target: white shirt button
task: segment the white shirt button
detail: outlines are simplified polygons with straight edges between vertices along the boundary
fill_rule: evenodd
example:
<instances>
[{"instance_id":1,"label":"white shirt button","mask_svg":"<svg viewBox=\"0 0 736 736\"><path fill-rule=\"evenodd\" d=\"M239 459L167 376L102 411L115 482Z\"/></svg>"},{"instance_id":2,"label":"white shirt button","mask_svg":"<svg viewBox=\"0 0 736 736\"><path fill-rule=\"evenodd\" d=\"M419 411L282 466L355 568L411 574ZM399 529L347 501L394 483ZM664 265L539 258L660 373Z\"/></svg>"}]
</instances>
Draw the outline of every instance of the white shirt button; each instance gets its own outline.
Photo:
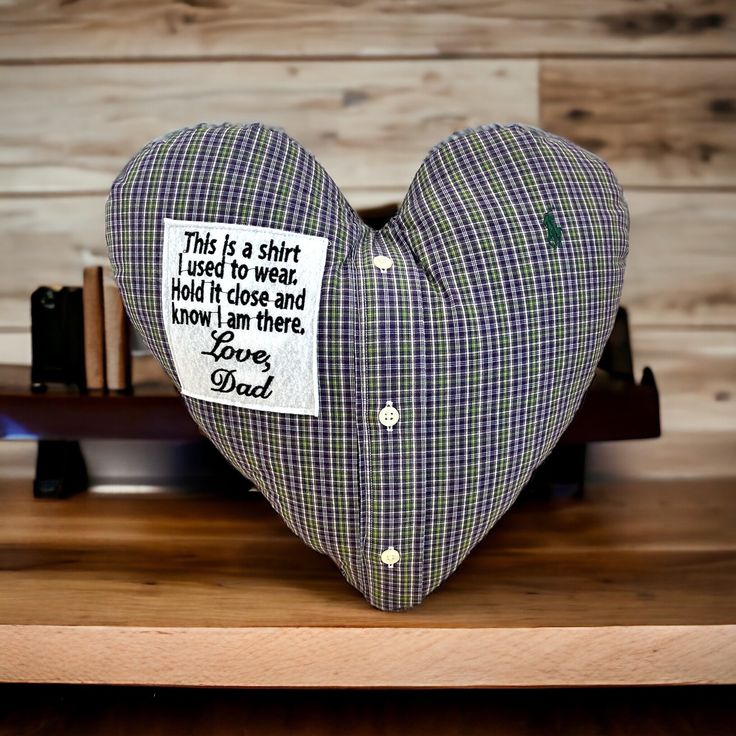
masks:
<instances>
[{"instance_id":1,"label":"white shirt button","mask_svg":"<svg viewBox=\"0 0 736 736\"><path fill-rule=\"evenodd\" d=\"M393 567L395 563L399 561L400 555L398 551L394 547L390 546L382 552L381 557L382 562L390 567Z\"/></svg>"},{"instance_id":2,"label":"white shirt button","mask_svg":"<svg viewBox=\"0 0 736 736\"><path fill-rule=\"evenodd\" d=\"M378 417L380 423L390 431L392 431L394 426L396 425L399 419L399 413L391 401L387 401L385 406L379 411Z\"/></svg>"},{"instance_id":3,"label":"white shirt button","mask_svg":"<svg viewBox=\"0 0 736 736\"><path fill-rule=\"evenodd\" d=\"M384 255L380 255L373 258L373 265L377 268L384 272L391 268L393 264L392 258Z\"/></svg>"}]
</instances>

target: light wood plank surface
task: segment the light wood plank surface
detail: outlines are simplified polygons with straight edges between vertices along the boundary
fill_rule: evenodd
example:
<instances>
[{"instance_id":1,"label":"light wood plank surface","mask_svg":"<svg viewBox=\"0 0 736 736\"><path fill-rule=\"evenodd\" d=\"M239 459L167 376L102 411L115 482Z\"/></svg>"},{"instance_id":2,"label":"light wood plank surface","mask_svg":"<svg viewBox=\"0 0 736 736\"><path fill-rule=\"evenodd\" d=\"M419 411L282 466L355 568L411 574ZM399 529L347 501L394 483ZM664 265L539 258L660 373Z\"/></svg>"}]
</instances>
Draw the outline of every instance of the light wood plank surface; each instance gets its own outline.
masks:
<instances>
[{"instance_id":1,"label":"light wood plank surface","mask_svg":"<svg viewBox=\"0 0 736 736\"><path fill-rule=\"evenodd\" d=\"M0 652L0 680L230 685L381 685L434 686L590 684L736 681L736 499L732 481L642 483L592 486L584 502L518 504L470 555L457 572L419 606L394 615L373 609L343 580L336 566L292 535L259 493L232 494L225 489L183 495L86 493L61 502L33 501L29 481L6 478L0 484L4 512L0 519Z\"/></svg>"},{"instance_id":2,"label":"light wood plank surface","mask_svg":"<svg viewBox=\"0 0 736 736\"><path fill-rule=\"evenodd\" d=\"M736 325L736 192L675 192L633 190L625 192L631 215L631 234L622 301L629 309L632 323L636 325L668 325L675 326Z\"/></svg>"},{"instance_id":3,"label":"light wood plank surface","mask_svg":"<svg viewBox=\"0 0 736 736\"><path fill-rule=\"evenodd\" d=\"M105 192L125 161L148 140L171 129L202 121L258 119L283 127L316 154L342 188L405 188L430 147L454 130L491 121L538 123L603 155L626 186L734 186L736 166L736 128L733 123L733 99L736 93L736 61L604 60L586 62L543 60L540 87L541 120L537 107L536 60L345 62L242 62L149 64L37 65L14 67L5 85L0 146L0 192Z\"/></svg>"},{"instance_id":4,"label":"light wood plank surface","mask_svg":"<svg viewBox=\"0 0 736 736\"><path fill-rule=\"evenodd\" d=\"M721 431L736 436L736 412L733 405L736 400L736 329L660 329L647 327L638 329L632 335L634 363L639 375L646 365L653 367L659 388L664 396L661 409L665 432L706 431Z\"/></svg>"},{"instance_id":5,"label":"light wood plank surface","mask_svg":"<svg viewBox=\"0 0 736 736\"><path fill-rule=\"evenodd\" d=\"M0 361L7 364L24 365L30 365L32 361L31 338L31 333L26 330L0 329Z\"/></svg>"},{"instance_id":6,"label":"light wood plank surface","mask_svg":"<svg viewBox=\"0 0 736 736\"><path fill-rule=\"evenodd\" d=\"M586 463L587 477L593 481L616 482L623 481L678 478L699 482L704 479L728 477L734 479L736 470L736 457L734 451L736 440L733 432L694 430L675 431L664 428L661 438L631 442L603 442L590 445ZM674 397L666 394L660 397L664 405ZM736 486L736 480L731 481Z\"/></svg>"},{"instance_id":7,"label":"light wood plank surface","mask_svg":"<svg viewBox=\"0 0 736 736\"><path fill-rule=\"evenodd\" d=\"M736 332L733 328L689 329L643 327L633 329L632 343L636 375L640 376L644 367L649 365L653 369L659 390L662 431L661 438L631 442L598 443L591 445L587 470L593 479L673 478L736 478L736 412L733 405L736 400Z\"/></svg>"},{"instance_id":8,"label":"light wood plank surface","mask_svg":"<svg viewBox=\"0 0 736 736\"><path fill-rule=\"evenodd\" d=\"M92 3L69 3L62 0L7 0L0 11L0 59L163 58L238 56L265 57L371 57L416 55L431 57L550 54L575 55L622 54L636 55L733 53L735 39L733 3L728 0L708 0L696 3L680 0L663 4L654 0L632 3L625 0L599 0L594 3L578 0L518 2L507 0L488 2L428 0L418 3L365 0L336 4L327 0L275 3L268 0L176 3L171 0L108 0Z\"/></svg>"},{"instance_id":9,"label":"light wood plank surface","mask_svg":"<svg viewBox=\"0 0 736 736\"><path fill-rule=\"evenodd\" d=\"M734 120L736 89L736 60L694 60L590 59L583 64L578 60L542 60L540 71L540 111L542 127L571 139L600 155L609 162L623 183L644 186L735 186L736 182L736 127Z\"/></svg>"},{"instance_id":10,"label":"light wood plank surface","mask_svg":"<svg viewBox=\"0 0 736 736\"><path fill-rule=\"evenodd\" d=\"M625 190L632 218L631 241L622 302L629 310L633 325L670 326L736 325L736 294L733 276L736 260L733 234L736 230L736 193L653 191ZM13 269L0 270L0 328L30 329L28 296L39 285L53 283L80 285L83 266L109 263L104 242L104 194L82 196L13 197L0 199L0 216L3 226L0 236L0 249L19 252ZM407 191L398 187L369 189L346 187L346 196L357 209L401 200Z\"/></svg>"},{"instance_id":11,"label":"light wood plank surface","mask_svg":"<svg viewBox=\"0 0 736 736\"><path fill-rule=\"evenodd\" d=\"M405 190L429 149L456 129L494 121L537 122L537 62L533 60L478 61L271 62L33 65L9 68L4 80L0 119L0 193L45 192L106 192L124 164L148 141L168 131L200 122L243 122L257 120L281 127L313 153L343 189L399 186Z\"/></svg>"}]
</instances>

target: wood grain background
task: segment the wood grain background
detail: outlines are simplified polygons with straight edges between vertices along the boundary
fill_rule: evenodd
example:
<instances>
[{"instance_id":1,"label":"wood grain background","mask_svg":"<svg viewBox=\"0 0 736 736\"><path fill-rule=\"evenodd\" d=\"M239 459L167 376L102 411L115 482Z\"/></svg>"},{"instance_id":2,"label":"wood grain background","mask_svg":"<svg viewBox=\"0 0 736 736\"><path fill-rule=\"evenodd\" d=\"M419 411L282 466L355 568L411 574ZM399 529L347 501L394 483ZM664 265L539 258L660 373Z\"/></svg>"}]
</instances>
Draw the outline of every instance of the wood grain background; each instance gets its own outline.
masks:
<instances>
[{"instance_id":1,"label":"wood grain background","mask_svg":"<svg viewBox=\"0 0 736 736\"><path fill-rule=\"evenodd\" d=\"M622 181L632 213L632 241L623 301L633 323L636 370L651 365L662 390L663 437L657 440L597 446L592 454L590 472L599 477L731 476L736 474L734 390L736 375L736 1L568 0L552 3L530 1L425 0L421 3L371 0L269 2L264 0L5 0L0 10L0 249L12 266L0 269L0 361L30 362L28 295L39 284L80 284L83 265L106 261L102 210L109 184L128 158L153 136L195 122L260 120L282 126L315 154L357 208L401 199L426 150L455 129L495 121L532 123L572 139L606 158Z\"/></svg>"}]
</instances>

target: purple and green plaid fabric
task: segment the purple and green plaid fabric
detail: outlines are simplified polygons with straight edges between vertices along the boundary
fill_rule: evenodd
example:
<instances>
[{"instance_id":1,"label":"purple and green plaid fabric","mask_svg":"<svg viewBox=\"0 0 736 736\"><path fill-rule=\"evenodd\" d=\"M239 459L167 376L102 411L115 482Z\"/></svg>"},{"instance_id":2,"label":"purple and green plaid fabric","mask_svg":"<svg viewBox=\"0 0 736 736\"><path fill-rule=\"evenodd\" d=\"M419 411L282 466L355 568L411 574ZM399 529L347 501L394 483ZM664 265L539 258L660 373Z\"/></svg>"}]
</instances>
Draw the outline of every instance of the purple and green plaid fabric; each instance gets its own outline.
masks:
<instances>
[{"instance_id":1,"label":"purple and green plaid fabric","mask_svg":"<svg viewBox=\"0 0 736 736\"><path fill-rule=\"evenodd\" d=\"M130 319L176 385L180 388L162 320L161 266L163 218L260 226L325 237L329 242L318 317L319 416L252 410L184 397L189 412L207 437L263 494L292 530L310 547L330 557L347 580L376 608L392 612L417 605L449 576L508 509L541 461L550 453L580 405L613 324L621 292L628 249L629 213L620 187L608 166L599 158L567 140L523 124L483 126L456 132L431 149L422 163L396 216L378 231L365 225L315 158L282 130L255 123L194 126L151 141L128 163L113 184L105 213L110 260ZM399 421L389 433L377 418L388 400L399 410ZM394 267L384 271L373 265L377 255L390 256ZM399 561L389 566L380 555L393 546Z\"/></svg>"}]
</instances>

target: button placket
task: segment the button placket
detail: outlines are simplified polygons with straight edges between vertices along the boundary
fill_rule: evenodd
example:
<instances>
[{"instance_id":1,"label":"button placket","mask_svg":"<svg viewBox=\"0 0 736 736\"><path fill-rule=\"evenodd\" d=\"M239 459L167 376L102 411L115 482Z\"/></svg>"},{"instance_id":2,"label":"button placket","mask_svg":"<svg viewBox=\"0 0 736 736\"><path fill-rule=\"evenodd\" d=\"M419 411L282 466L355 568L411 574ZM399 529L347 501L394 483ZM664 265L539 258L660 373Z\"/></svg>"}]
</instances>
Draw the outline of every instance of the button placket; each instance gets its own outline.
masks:
<instances>
[{"instance_id":1,"label":"button placket","mask_svg":"<svg viewBox=\"0 0 736 736\"><path fill-rule=\"evenodd\" d=\"M387 432L393 432L394 428L398 423L400 419L400 412L392 400L386 400L385 405L378 411L378 419L380 424L385 428ZM375 278L382 280L385 288L390 288L396 285L393 278L389 282L383 281L382 277L394 266L394 262L392 258L387 255L380 254L373 257L372 263L374 267L381 274ZM393 545L389 545L380 552L380 562L386 567L390 569L395 568L401 559L401 554Z\"/></svg>"}]
</instances>

